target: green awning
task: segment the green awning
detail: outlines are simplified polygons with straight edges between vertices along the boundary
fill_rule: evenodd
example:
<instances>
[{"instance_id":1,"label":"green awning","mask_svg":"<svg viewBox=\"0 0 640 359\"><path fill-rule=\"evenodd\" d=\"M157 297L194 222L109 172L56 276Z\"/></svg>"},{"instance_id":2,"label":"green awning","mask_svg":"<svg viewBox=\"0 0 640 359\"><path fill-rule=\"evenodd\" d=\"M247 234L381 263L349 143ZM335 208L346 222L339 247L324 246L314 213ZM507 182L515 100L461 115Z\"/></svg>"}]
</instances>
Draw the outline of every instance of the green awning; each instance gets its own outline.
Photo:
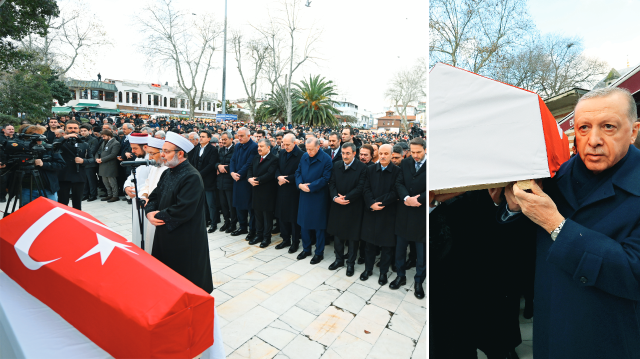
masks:
<instances>
[{"instance_id":1,"label":"green awning","mask_svg":"<svg viewBox=\"0 0 640 359\"><path fill-rule=\"evenodd\" d=\"M70 106L73 107L100 107L100 105L99 104L87 103L79 103L75 105Z\"/></svg>"},{"instance_id":2,"label":"green awning","mask_svg":"<svg viewBox=\"0 0 640 359\"><path fill-rule=\"evenodd\" d=\"M116 109L106 109L100 108L102 109L97 109L93 112L102 113L115 114L119 114L120 112L120 110Z\"/></svg>"},{"instance_id":3,"label":"green awning","mask_svg":"<svg viewBox=\"0 0 640 359\"><path fill-rule=\"evenodd\" d=\"M147 92L146 94L161 96L162 96L161 94L153 92Z\"/></svg>"},{"instance_id":4,"label":"green awning","mask_svg":"<svg viewBox=\"0 0 640 359\"><path fill-rule=\"evenodd\" d=\"M122 90L122 92L129 92L142 93L141 91L130 89L126 89L128 90Z\"/></svg>"},{"instance_id":5,"label":"green awning","mask_svg":"<svg viewBox=\"0 0 640 359\"><path fill-rule=\"evenodd\" d=\"M52 107L52 112L57 113L66 113L71 112L71 108L69 107Z\"/></svg>"}]
</instances>

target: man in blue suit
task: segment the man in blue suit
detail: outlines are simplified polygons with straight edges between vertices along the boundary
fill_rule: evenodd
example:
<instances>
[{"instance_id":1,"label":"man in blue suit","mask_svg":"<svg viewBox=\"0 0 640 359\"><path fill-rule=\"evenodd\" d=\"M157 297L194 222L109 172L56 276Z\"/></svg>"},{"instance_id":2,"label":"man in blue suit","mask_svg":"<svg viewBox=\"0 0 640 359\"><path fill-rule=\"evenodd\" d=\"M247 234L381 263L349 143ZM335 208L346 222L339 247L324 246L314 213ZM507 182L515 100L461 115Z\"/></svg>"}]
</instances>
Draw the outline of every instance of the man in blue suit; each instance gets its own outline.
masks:
<instances>
[{"instance_id":1,"label":"man in blue suit","mask_svg":"<svg viewBox=\"0 0 640 359\"><path fill-rule=\"evenodd\" d=\"M239 142L236 146L229 167L230 174L234 181L233 186L233 205L236 209L238 221L240 225L239 229L231 233L231 236L237 236L248 233L246 240L251 241L255 235L254 221L252 207L252 186L248 183L247 172L254 158L258 153L258 145L251 139L249 130L242 126L237 132Z\"/></svg>"},{"instance_id":2,"label":"man in blue suit","mask_svg":"<svg viewBox=\"0 0 640 359\"><path fill-rule=\"evenodd\" d=\"M301 228L303 250L296 259L301 260L311 255L311 240L310 235L313 229L316 234L316 250L310 264L318 264L323 258L325 242L325 232L327 224L329 201L329 192L328 183L330 179L333 166L330 156L320 149L319 139L310 136L305 142L306 152L302 156L298 168L295 173L296 185L300 190L299 207L297 221Z\"/></svg>"},{"instance_id":3,"label":"man in blue suit","mask_svg":"<svg viewBox=\"0 0 640 359\"><path fill-rule=\"evenodd\" d=\"M632 145L637 137L640 124L637 120L637 109L634 99L627 90L619 88L605 88L589 92L580 99L575 109L575 138L578 155L564 163L554 178L544 181L544 190L534 183L532 193L528 193L515 186L508 186L506 190L507 205L498 212L500 222L521 221L522 213L537 224L537 250L535 281L534 331L533 335L534 357L571 359L586 358L640 358L640 151Z\"/></svg>"}]
</instances>

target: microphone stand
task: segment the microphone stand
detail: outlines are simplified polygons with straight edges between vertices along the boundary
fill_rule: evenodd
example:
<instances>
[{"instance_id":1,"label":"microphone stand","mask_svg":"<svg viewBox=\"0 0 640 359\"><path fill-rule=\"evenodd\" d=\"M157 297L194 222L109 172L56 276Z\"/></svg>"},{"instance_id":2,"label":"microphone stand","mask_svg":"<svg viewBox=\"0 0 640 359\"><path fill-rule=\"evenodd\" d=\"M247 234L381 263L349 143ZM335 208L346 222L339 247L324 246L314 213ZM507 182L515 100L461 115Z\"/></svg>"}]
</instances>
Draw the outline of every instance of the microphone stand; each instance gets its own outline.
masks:
<instances>
[{"instance_id":1,"label":"microphone stand","mask_svg":"<svg viewBox=\"0 0 640 359\"><path fill-rule=\"evenodd\" d=\"M144 232L143 224L144 224L143 218L144 214L144 208L140 199L138 195L138 190L137 186L136 171L137 167L132 166L131 170L133 175L132 181L134 185L135 195L135 203L136 209L138 216L139 227L141 236L141 249L143 250L145 249Z\"/></svg>"}]
</instances>

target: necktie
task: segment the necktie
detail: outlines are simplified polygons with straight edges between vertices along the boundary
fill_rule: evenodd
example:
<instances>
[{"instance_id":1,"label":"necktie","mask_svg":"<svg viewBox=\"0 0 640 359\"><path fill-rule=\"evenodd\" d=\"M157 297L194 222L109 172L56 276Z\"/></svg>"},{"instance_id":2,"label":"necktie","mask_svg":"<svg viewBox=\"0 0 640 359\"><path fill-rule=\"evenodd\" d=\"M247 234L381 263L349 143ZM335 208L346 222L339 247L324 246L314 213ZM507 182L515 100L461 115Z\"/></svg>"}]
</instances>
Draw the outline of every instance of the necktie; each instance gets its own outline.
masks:
<instances>
[{"instance_id":1,"label":"necktie","mask_svg":"<svg viewBox=\"0 0 640 359\"><path fill-rule=\"evenodd\" d=\"M331 156L332 160L334 158L335 152L336 151L332 151Z\"/></svg>"},{"instance_id":2,"label":"necktie","mask_svg":"<svg viewBox=\"0 0 640 359\"><path fill-rule=\"evenodd\" d=\"M264 157L261 157L260 163L263 161Z\"/></svg>"},{"instance_id":3,"label":"necktie","mask_svg":"<svg viewBox=\"0 0 640 359\"><path fill-rule=\"evenodd\" d=\"M416 162L415 164L416 172L420 169L421 165L419 162Z\"/></svg>"}]
</instances>

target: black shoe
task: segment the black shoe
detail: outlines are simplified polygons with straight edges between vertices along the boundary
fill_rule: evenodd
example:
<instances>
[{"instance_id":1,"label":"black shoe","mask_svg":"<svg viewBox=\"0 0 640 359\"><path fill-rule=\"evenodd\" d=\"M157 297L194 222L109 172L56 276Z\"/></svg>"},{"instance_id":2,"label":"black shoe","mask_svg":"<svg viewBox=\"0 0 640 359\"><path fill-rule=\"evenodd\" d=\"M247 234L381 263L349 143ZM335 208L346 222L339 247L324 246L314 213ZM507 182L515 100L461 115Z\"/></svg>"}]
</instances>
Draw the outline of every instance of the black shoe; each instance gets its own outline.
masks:
<instances>
[{"instance_id":1,"label":"black shoe","mask_svg":"<svg viewBox=\"0 0 640 359\"><path fill-rule=\"evenodd\" d=\"M243 229L241 228L231 233L231 236L238 236L240 235L249 233L247 229Z\"/></svg>"},{"instance_id":2,"label":"black shoe","mask_svg":"<svg viewBox=\"0 0 640 359\"><path fill-rule=\"evenodd\" d=\"M214 233L217 229L217 227L212 225L208 230L207 232L210 233Z\"/></svg>"},{"instance_id":3,"label":"black shoe","mask_svg":"<svg viewBox=\"0 0 640 359\"><path fill-rule=\"evenodd\" d=\"M109 196L102 198L101 201L107 201L111 199L111 197L107 197Z\"/></svg>"},{"instance_id":4,"label":"black shoe","mask_svg":"<svg viewBox=\"0 0 640 359\"><path fill-rule=\"evenodd\" d=\"M335 270L339 268L344 266L344 262L337 259L327 268L330 270Z\"/></svg>"},{"instance_id":5,"label":"black shoe","mask_svg":"<svg viewBox=\"0 0 640 359\"><path fill-rule=\"evenodd\" d=\"M221 226L220 231L221 232L225 232L228 227L229 229L229 226L226 222L225 224Z\"/></svg>"},{"instance_id":6,"label":"black shoe","mask_svg":"<svg viewBox=\"0 0 640 359\"><path fill-rule=\"evenodd\" d=\"M310 262L310 264L314 265L317 264L323 260L323 255L314 255Z\"/></svg>"},{"instance_id":7,"label":"black shoe","mask_svg":"<svg viewBox=\"0 0 640 359\"><path fill-rule=\"evenodd\" d=\"M297 257L298 260L301 260L306 258L306 257L311 255L311 253L305 252L304 253L304 249Z\"/></svg>"},{"instance_id":8,"label":"black shoe","mask_svg":"<svg viewBox=\"0 0 640 359\"><path fill-rule=\"evenodd\" d=\"M361 274L360 279L361 281L365 281L372 275L372 271L366 271L366 270Z\"/></svg>"},{"instance_id":9,"label":"black shoe","mask_svg":"<svg viewBox=\"0 0 640 359\"><path fill-rule=\"evenodd\" d=\"M365 259L361 257L359 259L358 257L357 264L363 264L365 263Z\"/></svg>"},{"instance_id":10,"label":"black shoe","mask_svg":"<svg viewBox=\"0 0 640 359\"><path fill-rule=\"evenodd\" d=\"M506 359L519 359L519 357L516 352L515 349L511 349L506 355Z\"/></svg>"},{"instance_id":11,"label":"black shoe","mask_svg":"<svg viewBox=\"0 0 640 359\"><path fill-rule=\"evenodd\" d=\"M406 276L398 276L389 284L389 288L393 290L396 290L400 288L401 286L406 285Z\"/></svg>"},{"instance_id":12,"label":"black shoe","mask_svg":"<svg viewBox=\"0 0 640 359\"><path fill-rule=\"evenodd\" d=\"M272 230L271 232L272 234L276 234L280 233L280 229L279 226L275 226Z\"/></svg>"},{"instance_id":13,"label":"black shoe","mask_svg":"<svg viewBox=\"0 0 640 359\"><path fill-rule=\"evenodd\" d=\"M254 245L260 242L261 242L261 238L257 236L255 236L250 239L248 244L250 245Z\"/></svg>"},{"instance_id":14,"label":"black shoe","mask_svg":"<svg viewBox=\"0 0 640 359\"><path fill-rule=\"evenodd\" d=\"M132 199L131 198L127 198L126 200L128 204L132 204ZM119 198L118 199L119 201Z\"/></svg>"},{"instance_id":15,"label":"black shoe","mask_svg":"<svg viewBox=\"0 0 640 359\"><path fill-rule=\"evenodd\" d=\"M249 231L246 237L245 238L246 241L252 241L256 236L256 235L255 231Z\"/></svg>"},{"instance_id":16,"label":"black shoe","mask_svg":"<svg viewBox=\"0 0 640 359\"><path fill-rule=\"evenodd\" d=\"M113 197L109 199L106 201L109 203L115 202L120 200L120 198L118 197Z\"/></svg>"},{"instance_id":17,"label":"black shoe","mask_svg":"<svg viewBox=\"0 0 640 359\"><path fill-rule=\"evenodd\" d=\"M354 266L350 265L347 265L346 275L349 277L353 276L354 274Z\"/></svg>"},{"instance_id":18,"label":"black shoe","mask_svg":"<svg viewBox=\"0 0 640 359\"><path fill-rule=\"evenodd\" d=\"M236 225L230 225L229 227L225 229L225 233L232 233L236 231L237 229L236 230Z\"/></svg>"},{"instance_id":19,"label":"black shoe","mask_svg":"<svg viewBox=\"0 0 640 359\"><path fill-rule=\"evenodd\" d=\"M416 266L416 261L414 260L410 260L405 263L404 268L406 270L413 268Z\"/></svg>"},{"instance_id":20,"label":"black shoe","mask_svg":"<svg viewBox=\"0 0 640 359\"><path fill-rule=\"evenodd\" d=\"M296 243L292 244L291 245L288 251L288 253L296 253L298 251L299 247L299 245L297 241Z\"/></svg>"},{"instance_id":21,"label":"black shoe","mask_svg":"<svg viewBox=\"0 0 640 359\"><path fill-rule=\"evenodd\" d=\"M89 196L83 196L82 201L88 200L89 198Z\"/></svg>"},{"instance_id":22,"label":"black shoe","mask_svg":"<svg viewBox=\"0 0 640 359\"><path fill-rule=\"evenodd\" d=\"M416 282L415 285L415 290L414 294L417 299L423 299L425 296L424 290L421 283Z\"/></svg>"},{"instance_id":23,"label":"black shoe","mask_svg":"<svg viewBox=\"0 0 640 359\"><path fill-rule=\"evenodd\" d=\"M97 200L97 197L90 197L87 201L89 202Z\"/></svg>"},{"instance_id":24,"label":"black shoe","mask_svg":"<svg viewBox=\"0 0 640 359\"><path fill-rule=\"evenodd\" d=\"M206 227L207 227L211 226L211 222L212 221L208 220L206 222Z\"/></svg>"},{"instance_id":25,"label":"black shoe","mask_svg":"<svg viewBox=\"0 0 640 359\"><path fill-rule=\"evenodd\" d=\"M260 248L264 248L268 247L271 243L271 240L263 240L260 245Z\"/></svg>"},{"instance_id":26,"label":"black shoe","mask_svg":"<svg viewBox=\"0 0 640 359\"><path fill-rule=\"evenodd\" d=\"M381 274L378 281L379 285L383 286L384 285L388 282L387 275L385 274Z\"/></svg>"},{"instance_id":27,"label":"black shoe","mask_svg":"<svg viewBox=\"0 0 640 359\"><path fill-rule=\"evenodd\" d=\"M291 242L289 241L284 241L284 239L281 243L275 246L275 250L276 248L277 250L285 248L291 246Z\"/></svg>"}]
</instances>

